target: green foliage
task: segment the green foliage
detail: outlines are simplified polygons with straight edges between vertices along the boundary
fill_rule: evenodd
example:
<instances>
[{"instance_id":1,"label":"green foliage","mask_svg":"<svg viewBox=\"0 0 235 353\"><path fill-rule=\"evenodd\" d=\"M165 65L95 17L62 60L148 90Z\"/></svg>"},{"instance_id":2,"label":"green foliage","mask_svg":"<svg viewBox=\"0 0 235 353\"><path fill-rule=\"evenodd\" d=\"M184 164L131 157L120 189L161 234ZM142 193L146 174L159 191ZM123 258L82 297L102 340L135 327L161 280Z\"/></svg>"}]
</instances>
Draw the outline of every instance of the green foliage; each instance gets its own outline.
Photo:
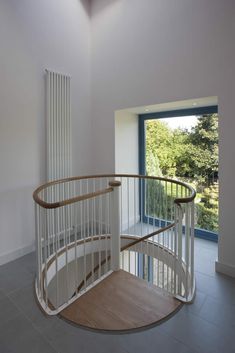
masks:
<instances>
[{"instance_id":1,"label":"green foliage","mask_svg":"<svg viewBox=\"0 0 235 353\"><path fill-rule=\"evenodd\" d=\"M209 230L214 232L218 232L218 214L216 211L216 210L204 208L203 203L197 205L198 219L196 226L197 227L203 229Z\"/></svg>"},{"instance_id":2,"label":"green foliage","mask_svg":"<svg viewBox=\"0 0 235 353\"><path fill-rule=\"evenodd\" d=\"M146 182L145 197L146 195L145 210L145 214L152 217L162 218L164 201L165 196L164 187L161 182L154 180L149 179Z\"/></svg>"},{"instance_id":3,"label":"green foliage","mask_svg":"<svg viewBox=\"0 0 235 353\"><path fill-rule=\"evenodd\" d=\"M218 173L218 117L216 113L211 115L205 115L198 118L198 123L189 135L190 140L193 148L193 152L191 158L192 163L191 168L194 174L194 177L199 176L207 177L216 171Z\"/></svg>"},{"instance_id":4,"label":"green foliage","mask_svg":"<svg viewBox=\"0 0 235 353\"><path fill-rule=\"evenodd\" d=\"M175 172L175 167L171 164L174 162L171 155L172 147L172 132L169 128L167 124L158 120L151 120L146 123L146 169L147 175L151 175L160 176L163 174L173 175L171 171ZM155 163L152 161L155 160ZM161 153L158 152L161 151Z\"/></svg>"},{"instance_id":5,"label":"green foliage","mask_svg":"<svg viewBox=\"0 0 235 353\"><path fill-rule=\"evenodd\" d=\"M205 188L201 198L201 201L196 205L197 209L197 223L200 228L208 229L212 231L218 232L218 183L214 183L207 188Z\"/></svg>"},{"instance_id":6,"label":"green foliage","mask_svg":"<svg viewBox=\"0 0 235 353\"><path fill-rule=\"evenodd\" d=\"M155 153L155 156L153 152L151 149L149 153L146 157L147 175L153 175L162 176L162 172L160 166L159 160L157 155Z\"/></svg>"},{"instance_id":7,"label":"green foliage","mask_svg":"<svg viewBox=\"0 0 235 353\"><path fill-rule=\"evenodd\" d=\"M149 179L145 183L146 186L145 193L146 200L145 205L145 214L151 217L155 217L161 219L170 220L173 212L173 198L171 195L175 191L170 189L171 187L167 183L156 180Z\"/></svg>"},{"instance_id":8,"label":"green foliage","mask_svg":"<svg viewBox=\"0 0 235 353\"><path fill-rule=\"evenodd\" d=\"M214 231L218 231L218 184L210 185L213 182L211 177L214 173L218 174L218 114L211 114L198 117L197 125L191 131L180 129L171 129L166 123L159 120L150 120L146 122L146 169L147 175L166 176L180 179L180 180L193 182L197 189L202 195L200 202L197 204L198 214L198 218L197 223L199 227ZM159 194L161 195L163 191L161 190ZM160 196L163 198L168 196Z\"/></svg>"},{"instance_id":9,"label":"green foliage","mask_svg":"<svg viewBox=\"0 0 235 353\"><path fill-rule=\"evenodd\" d=\"M172 130L166 123L159 120L151 120L146 123L146 167L148 175L163 175L171 177L198 178L206 183L208 176L215 172L218 172L218 118L217 114L199 116L197 125L190 131L179 129Z\"/></svg>"}]
</instances>

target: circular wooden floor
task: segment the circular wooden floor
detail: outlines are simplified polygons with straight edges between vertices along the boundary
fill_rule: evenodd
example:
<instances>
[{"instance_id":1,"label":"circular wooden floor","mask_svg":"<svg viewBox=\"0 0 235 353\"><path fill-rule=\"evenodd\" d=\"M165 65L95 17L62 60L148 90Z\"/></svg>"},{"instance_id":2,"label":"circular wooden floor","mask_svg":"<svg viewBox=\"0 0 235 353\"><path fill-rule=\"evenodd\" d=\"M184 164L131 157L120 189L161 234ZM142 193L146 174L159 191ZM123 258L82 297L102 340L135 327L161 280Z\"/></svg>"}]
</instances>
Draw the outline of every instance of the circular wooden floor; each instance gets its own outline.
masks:
<instances>
[{"instance_id":1,"label":"circular wooden floor","mask_svg":"<svg viewBox=\"0 0 235 353\"><path fill-rule=\"evenodd\" d=\"M170 316L179 309L183 303L162 291L155 286L123 270L119 270L111 274L65 309L60 314L61 317L77 325L99 330L118 331L131 330L155 324L165 319Z\"/></svg>"}]
</instances>

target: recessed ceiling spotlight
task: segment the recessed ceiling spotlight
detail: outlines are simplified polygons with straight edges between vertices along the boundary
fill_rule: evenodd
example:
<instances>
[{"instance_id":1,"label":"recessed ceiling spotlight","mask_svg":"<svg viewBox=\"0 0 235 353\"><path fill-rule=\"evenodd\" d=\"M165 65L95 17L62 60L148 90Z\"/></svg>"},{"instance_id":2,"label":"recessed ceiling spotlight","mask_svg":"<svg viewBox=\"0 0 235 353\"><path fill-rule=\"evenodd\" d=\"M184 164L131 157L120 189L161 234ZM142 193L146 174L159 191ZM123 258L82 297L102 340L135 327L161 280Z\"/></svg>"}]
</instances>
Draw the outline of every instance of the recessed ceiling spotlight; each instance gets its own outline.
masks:
<instances>
[{"instance_id":1,"label":"recessed ceiling spotlight","mask_svg":"<svg viewBox=\"0 0 235 353\"><path fill-rule=\"evenodd\" d=\"M191 105L196 106L197 104L197 102L193 102L193 104Z\"/></svg>"},{"instance_id":2,"label":"recessed ceiling spotlight","mask_svg":"<svg viewBox=\"0 0 235 353\"><path fill-rule=\"evenodd\" d=\"M150 110L147 108L145 108L145 112L149 112Z\"/></svg>"}]
</instances>

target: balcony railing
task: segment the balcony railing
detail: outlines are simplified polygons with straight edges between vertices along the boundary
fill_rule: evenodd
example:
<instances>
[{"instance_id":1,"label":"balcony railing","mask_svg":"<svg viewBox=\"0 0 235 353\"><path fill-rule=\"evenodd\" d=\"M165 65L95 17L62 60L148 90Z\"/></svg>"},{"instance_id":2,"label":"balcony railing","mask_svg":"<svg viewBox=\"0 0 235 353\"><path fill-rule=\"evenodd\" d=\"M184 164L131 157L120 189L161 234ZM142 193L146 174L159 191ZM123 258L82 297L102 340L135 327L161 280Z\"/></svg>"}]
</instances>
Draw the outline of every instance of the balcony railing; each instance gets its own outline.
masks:
<instances>
[{"instance_id":1,"label":"balcony railing","mask_svg":"<svg viewBox=\"0 0 235 353\"><path fill-rule=\"evenodd\" d=\"M69 178L48 183L41 186L34 192L36 225L37 276L35 285L38 301L47 314L52 315L58 313L112 272L121 268L152 283L173 296L185 302L190 302L194 295L195 286L194 275L194 206L195 190L185 183L164 178L135 175L113 174Z\"/></svg>"}]
</instances>

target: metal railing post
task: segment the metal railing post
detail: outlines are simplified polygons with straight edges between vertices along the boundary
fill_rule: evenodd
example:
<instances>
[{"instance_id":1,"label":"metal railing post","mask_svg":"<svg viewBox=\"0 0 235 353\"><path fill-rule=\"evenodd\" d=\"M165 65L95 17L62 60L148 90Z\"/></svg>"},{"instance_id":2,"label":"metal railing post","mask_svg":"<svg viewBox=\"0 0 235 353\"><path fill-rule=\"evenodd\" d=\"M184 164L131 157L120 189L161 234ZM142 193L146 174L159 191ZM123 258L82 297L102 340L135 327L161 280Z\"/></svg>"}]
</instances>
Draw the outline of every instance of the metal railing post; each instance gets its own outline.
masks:
<instances>
[{"instance_id":1,"label":"metal railing post","mask_svg":"<svg viewBox=\"0 0 235 353\"><path fill-rule=\"evenodd\" d=\"M110 210L111 222L111 270L116 271L120 270L120 218L119 197L119 188L122 182L118 181L110 181L109 184L113 189L113 191L110 196L111 198Z\"/></svg>"},{"instance_id":2,"label":"metal railing post","mask_svg":"<svg viewBox=\"0 0 235 353\"><path fill-rule=\"evenodd\" d=\"M182 294L182 278L181 274L182 264L182 228L183 212L182 208L179 205L178 208L178 227L177 238L178 236L177 243L177 258L179 267L178 278L178 292L177 294L181 296Z\"/></svg>"}]
</instances>

